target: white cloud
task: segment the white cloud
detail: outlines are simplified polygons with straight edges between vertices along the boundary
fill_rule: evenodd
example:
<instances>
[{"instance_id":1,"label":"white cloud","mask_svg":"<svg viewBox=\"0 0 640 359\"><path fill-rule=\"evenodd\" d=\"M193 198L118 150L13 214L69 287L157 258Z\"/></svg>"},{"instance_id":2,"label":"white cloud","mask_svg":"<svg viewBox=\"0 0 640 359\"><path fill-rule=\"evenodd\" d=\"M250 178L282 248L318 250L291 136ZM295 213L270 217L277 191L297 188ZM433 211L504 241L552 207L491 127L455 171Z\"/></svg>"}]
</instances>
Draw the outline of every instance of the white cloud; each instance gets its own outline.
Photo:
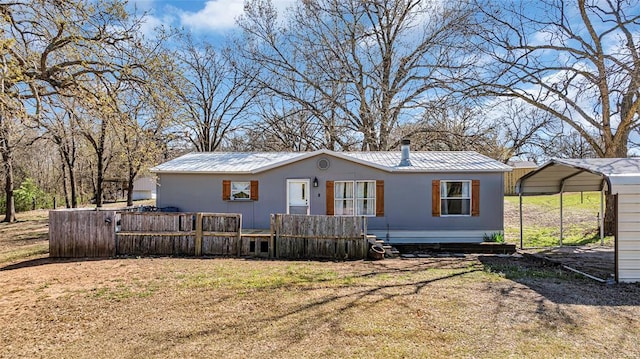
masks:
<instances>
[{"instance_id":1,"label":"white cloud","mask_svg":"<svg viewBox=\"0 0 640 359\"><path fill-rule=\"evenodd\" d=\"M229 29L235 27L235 19L242 14L244 6L242 0L211 0L206 2L205 7L201 10L197 12L185 12L180 16L181 22L184 26L195 29L220 31Z\"/></svg>"},{"instance_id":2,"label":"white cloud","mask_svg":"<svg viewBox=\"0 0 640 359\"><path fill-rule=\"evenodd\" d=\"M143 18L143 22L141 23L140 30L145 37L149 38L153 38L155 35L155 29L163 25L168 24L167 20L164 21L161 19L151 15L147 15Z\"/></svg>"},{"instance_id":3,"label":"white cloud","mask_svg":"<svg viewBox=\"0 0 640 359\"><path fill-rule=\"evenodd\" d=\"M186 27L199 30L225 31L236 27L236 19L244 12L244 0L208 0L205 4L204 8L196 12L185 11L180 14L181 24ZM282 14L286 8L290 7L296 0L274 0L273 3L279 14Z\"/></svg>"}]
</instances>

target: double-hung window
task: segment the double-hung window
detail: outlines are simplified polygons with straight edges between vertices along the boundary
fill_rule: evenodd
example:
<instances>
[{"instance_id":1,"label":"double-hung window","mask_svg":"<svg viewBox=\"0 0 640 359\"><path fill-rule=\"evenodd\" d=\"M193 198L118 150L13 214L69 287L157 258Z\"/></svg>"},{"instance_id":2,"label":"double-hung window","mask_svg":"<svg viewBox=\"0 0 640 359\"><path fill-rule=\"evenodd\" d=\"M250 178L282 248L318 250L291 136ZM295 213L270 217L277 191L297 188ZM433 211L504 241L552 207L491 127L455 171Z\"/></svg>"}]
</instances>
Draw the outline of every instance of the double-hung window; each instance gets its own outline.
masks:
<instances>
[{"instance_id":1,"label":"double-hung window","mask_svg":"<svg viewBox=\"0 0 640 359\"><path fill-rule=\"evenodd\" d=\"M334 214L345 216L351 215L372 216L376 216L376 181L334 181Z\"/></svg>"},{"instance_id":2,"label":"double-hung window","mask_svg":"<svg viewBox=\"0 0 640 359\"><path fill-rule=\"evenodd\" d=\"M231 181L231 200L249 200L251 197L251 187L250 182L246 181L239 182L237 181Z\"/></svg>"},{"instance_id":3,"label":"double-hung window","mask_svg":"<svg viewBox=\"0 0 640 359\"><path fill-rule=\"evenodd\" d=\"M471 215L471 181L441 181L440 186L441 215L445 216L450 215L462 215L467 216Z\"/></svg>"}]
</instances>

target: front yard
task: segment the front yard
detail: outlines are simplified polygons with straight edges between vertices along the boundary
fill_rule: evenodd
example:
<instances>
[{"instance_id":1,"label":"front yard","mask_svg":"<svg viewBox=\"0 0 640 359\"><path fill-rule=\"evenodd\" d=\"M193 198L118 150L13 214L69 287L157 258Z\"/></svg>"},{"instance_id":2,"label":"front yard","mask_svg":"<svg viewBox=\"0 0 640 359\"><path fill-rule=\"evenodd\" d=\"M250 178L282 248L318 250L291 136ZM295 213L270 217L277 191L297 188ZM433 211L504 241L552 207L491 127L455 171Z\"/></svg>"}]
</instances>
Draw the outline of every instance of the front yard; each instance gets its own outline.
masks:
<instances>
[{"instance_id":1,"label":"front yard","mask_svg":"<svg viewBox=\"0 0 640 359\"><path fill-rule=\"evenodd\" d=\"M518 256L479 256L423 258L347 262L281 261L212 258L125 258L98 260L52 260L47 257L46 212L38 211L20 215L21 223L0 226L0 358L45 357L91 358L168 357L303 357L401 358L434 357L546 358L569 357L640 357L637 339L640 335L640 285L603 285L572 273ZM526 218L539 229L555 226L549 210L554 204L529 203ZM505 200L505 230L509 243L513 232L513 201ZM570 225L593 221L593 210L588 208L574 216Z\"/></svg>"},{"instance_id":2,"label":"front yard","mask_svg":"<svg viewBox=\"0 0 640 359\"><path fill-rule=\"evenodd\" d=\"M0 357L89 357L93 358L146 357L388 357L637 357L640 353L637 343L640 332L640 287L633 285L604 286L552 268L543 267L519 259L487 256L468 256L464 258L413 259L335 263L331 262L269 261L229 259L137 258L90 261L52 261L46 258L4 266L0 276L0 347Z\"/></svg>"}]
</instances>

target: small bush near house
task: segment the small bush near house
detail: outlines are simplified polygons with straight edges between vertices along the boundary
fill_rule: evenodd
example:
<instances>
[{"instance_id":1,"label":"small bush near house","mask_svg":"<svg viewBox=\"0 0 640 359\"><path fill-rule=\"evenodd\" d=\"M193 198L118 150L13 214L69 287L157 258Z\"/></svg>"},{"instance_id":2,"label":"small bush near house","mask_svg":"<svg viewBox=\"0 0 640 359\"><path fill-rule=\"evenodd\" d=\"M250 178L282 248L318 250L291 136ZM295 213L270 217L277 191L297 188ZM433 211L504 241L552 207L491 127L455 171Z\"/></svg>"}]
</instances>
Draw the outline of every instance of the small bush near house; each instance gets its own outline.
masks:
<instances>
[{"instance_id":1,"label":"small bush near house","mask_svg":"<svg viewBox=\"0 0 640 359\"><path fill-rule=\"evenodd\" d=\"M495 233L488 234L484 234L483 237L483 241L485 242L504 243L505 243L504 234L499 232L495 232Z\"/></svg>"}]
</instances>

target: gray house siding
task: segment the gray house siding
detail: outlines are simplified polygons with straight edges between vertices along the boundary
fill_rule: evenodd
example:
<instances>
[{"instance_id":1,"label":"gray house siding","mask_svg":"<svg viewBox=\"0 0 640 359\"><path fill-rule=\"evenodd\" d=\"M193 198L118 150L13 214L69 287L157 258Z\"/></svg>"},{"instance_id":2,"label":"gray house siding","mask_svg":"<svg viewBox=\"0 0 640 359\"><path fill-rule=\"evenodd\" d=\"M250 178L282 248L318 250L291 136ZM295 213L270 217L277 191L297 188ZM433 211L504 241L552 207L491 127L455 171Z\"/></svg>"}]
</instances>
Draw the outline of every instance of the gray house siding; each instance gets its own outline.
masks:
<instances>
[{"instance_id":1,"label":"gray house siding","mask_svg":"<svg viewBox=\"0 0 640 359\"><path fill-rule=\"evenodd\" d=\"M326 181L355 180L384 180L384 217L368 217L368 231L392 242L412 242L481 241L483 233L491 233L503 230L503 172L488 173L484 172L470 173L393 173L323 154L252 175L222 174L184 174L158 173L157 207L175 206L183 211L227 212L243 214L243 228L269 228L269 214L274 213L287 213L287 179L307 179L311 184L316 177L320 185L310 188L310 214L326 214ZM480 180L480 216L432 217L432 180ZM222 180L239 181L258 181L258 201L223 201L222 196ZM322 157L330 159L330 167L325 170L318 169L317 160Z\"/></svg>"}]
</instances>

